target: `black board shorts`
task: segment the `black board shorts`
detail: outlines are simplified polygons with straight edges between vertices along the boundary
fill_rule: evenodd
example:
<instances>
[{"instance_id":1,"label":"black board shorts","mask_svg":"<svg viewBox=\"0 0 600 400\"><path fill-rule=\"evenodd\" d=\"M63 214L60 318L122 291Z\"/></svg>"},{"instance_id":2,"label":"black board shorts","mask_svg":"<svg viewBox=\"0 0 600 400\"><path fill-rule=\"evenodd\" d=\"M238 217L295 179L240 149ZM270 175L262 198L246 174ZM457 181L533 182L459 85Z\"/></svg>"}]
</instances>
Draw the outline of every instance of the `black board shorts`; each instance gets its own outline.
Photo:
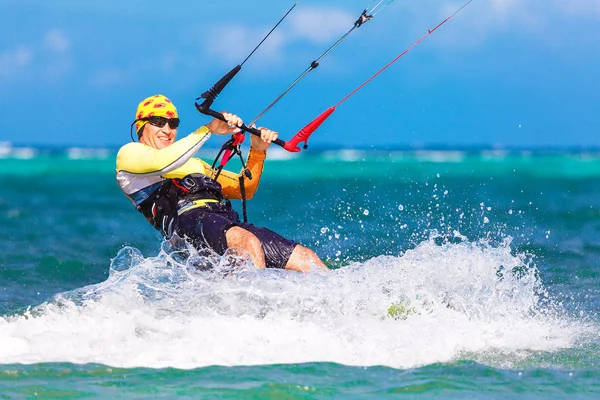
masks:
<instances>
[{"instance_id":1,"label":"black board shorts","mask_svg":"<svg viewBox=\"0 0 600 400\"><path fill-rule=\"evenodd\" d=\"M208 246L218 254L223 255L227 249L226 233L229 228L236 226L249 231L259 239L264 253L266 267L284 269L294 249L298 243L285 238L269 229L240 221L238 213L231 208L221 203L214 203L209 206L201 207L184 212L179 218L177 231L180 236L188 238L196 248L200 249L204 246Z\"/></svg>"}]
</instances>

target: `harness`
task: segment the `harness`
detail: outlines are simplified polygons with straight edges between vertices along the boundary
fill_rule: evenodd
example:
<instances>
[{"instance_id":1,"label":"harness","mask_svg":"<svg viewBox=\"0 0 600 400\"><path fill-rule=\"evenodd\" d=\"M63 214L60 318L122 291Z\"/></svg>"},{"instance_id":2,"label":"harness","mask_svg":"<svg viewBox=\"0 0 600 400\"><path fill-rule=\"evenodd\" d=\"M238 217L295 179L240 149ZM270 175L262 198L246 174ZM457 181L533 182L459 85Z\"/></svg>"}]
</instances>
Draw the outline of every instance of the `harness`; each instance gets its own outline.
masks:
<instances>
[{"instance_id":1,"label":"harness","mask_svg":"<svg viewBox=\"0 0 600 400\"><path fill-rule=\"evenodd\" d=\"M169 240L177 227L178 217L181 210L187 208L195 202L199 200L207 200L215 202L223 202L222 186L215 180L203 174L190 174L181 179L175 179L165 180L157 190L152 195L137 206L136 209L144 215L148 221ZM230 208L230 202L226 203Z\"/></svg>"},{"instance_id":2,"label":"harness","mask_svg":"<svg viewBox=\"0 0 600 400\"><path fill-rule=\"evenodd\" d=\"M136 207L159 232L169 240L177 228L179 214L198 205L198 201L203 200L214 203L223 203L222 187L216 180L229 160L235 155L239 156L244 171L239 176L240 191L242 203L243 219L247 223L247 201L244 179L252 179L252 174L246 166L240 147L245 138L242 134L237 133L223 145L212 165L212 170L216 172L212 178L203 174L190 174L181 179L173 179L165 180L157 190L151 194L149 198L145 200ZM231 209L230 201L226 200L225 205ZM220 157L220 164L215 168Z\"/></svg>"},{"instance_id":3,"label":"harness","mask_svg":"<svg viewBox=\"0 0 600 400\"><path fill-rule=\"evenodd\" d=\"M239 157L243 170L239 176L240 194L241 194L243 218L244 222L248 222L247 211L247 202L245 186L245 178L252 179L252 175L250 171L246 166L240 147L246 137L241 133L234 133L232 138L225 142L215 158L211 168L216 172L214 179L216 180L229 160L235 155ZM219 162L219 166L215 168L217 162Z\"/></svg>"}]
</instances>

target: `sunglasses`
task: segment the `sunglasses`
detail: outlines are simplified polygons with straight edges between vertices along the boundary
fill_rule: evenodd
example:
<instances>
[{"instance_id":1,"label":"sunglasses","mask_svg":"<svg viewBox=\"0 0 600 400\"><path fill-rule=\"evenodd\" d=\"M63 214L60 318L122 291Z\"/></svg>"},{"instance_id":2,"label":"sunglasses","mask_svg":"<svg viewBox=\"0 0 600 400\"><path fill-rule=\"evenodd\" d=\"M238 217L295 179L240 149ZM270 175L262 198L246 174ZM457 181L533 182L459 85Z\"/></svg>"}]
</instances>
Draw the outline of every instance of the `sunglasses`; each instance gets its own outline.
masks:
<instances>
[{"instance_id":1,"label":"sunglasses","mask_svg":"<svg viewBox=\"0 0 600 400\"><path fill-rule=\"evenodd\" d=\"M160 128L164 127L167 123L171 129L177 129L180 123L180 118L168 118L160 116L152 116L138 119L138 121L146 121L152 125Z\"/></svg>"},{"instance_id":2,"label":"sunglasses","mask_svg":"<svg viewBox=\"0 0 600 400\"><path fill-rule=\"evenodd\" d=\"M146 121L152 125L161 128L165 126L168 122L170 129L175 129L179 126L180 122L180 118L168 118L160 116L153 116L147 117L137 119L133 121L130 127L130 136L133 142L134 140L133 135L133 128L137 121ZM141 128L139 133L138 131L138 137L141 136Z\"/></svg>"}]
</instances>

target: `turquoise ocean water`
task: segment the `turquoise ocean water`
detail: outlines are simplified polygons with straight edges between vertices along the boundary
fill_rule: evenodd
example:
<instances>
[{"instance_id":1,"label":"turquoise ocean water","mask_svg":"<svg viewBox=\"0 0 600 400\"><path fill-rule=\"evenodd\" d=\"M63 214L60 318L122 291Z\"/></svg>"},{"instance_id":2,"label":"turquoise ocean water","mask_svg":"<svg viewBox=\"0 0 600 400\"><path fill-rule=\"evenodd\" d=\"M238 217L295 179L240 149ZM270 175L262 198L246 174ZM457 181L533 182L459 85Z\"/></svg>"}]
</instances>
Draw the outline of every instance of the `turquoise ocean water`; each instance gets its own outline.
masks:
<instances>
[{"instance_id":1,"label":"turquoise ocean water","mask_svg":"<svg viewBox=\"0 0 600 400\"><path fill-rule=\"evenodd\" d=\"M0 398L381 398L531 399L544 398L595 399L600 395L600 274L600 154L562 151L400 151L310 150L294 158L272 151L256 197L249 203L249 219L313 248L334 270L326 274L255 270L245 262L232 264L230 257L212 258L213 271L196 272L193 257L166 244L116 187L113 151L72 150L4 152L0 168ZM405 312L395 316L388 313L391 304L399 305Z\"/></svg>"}]
</instances>

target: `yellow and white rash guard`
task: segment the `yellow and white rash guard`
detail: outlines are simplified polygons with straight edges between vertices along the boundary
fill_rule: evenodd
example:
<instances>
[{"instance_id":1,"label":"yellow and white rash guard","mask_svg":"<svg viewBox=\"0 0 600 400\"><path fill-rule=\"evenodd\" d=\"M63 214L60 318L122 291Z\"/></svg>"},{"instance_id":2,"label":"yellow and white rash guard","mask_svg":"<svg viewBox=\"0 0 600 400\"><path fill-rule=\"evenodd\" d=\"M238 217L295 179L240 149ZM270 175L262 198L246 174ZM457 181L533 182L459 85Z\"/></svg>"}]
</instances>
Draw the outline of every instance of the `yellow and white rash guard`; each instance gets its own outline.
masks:
<instances>
[{"instance_id":1,"label":"yellow and white rash guard","mask_svg":"<svg viewBox=\"0 0 600 400\"><path fill-rule=\"evenodd\" d=\"M198 158L191 158L208 139L212 135L205 125L184 138L163 149L159 150L138 142L129 143L121 147L117 155L116 166L116 176L118 184L125 194L138 206L160 187L163 182L168 179L181 178L193 173L199 173L210 176L214 173L209 164ZM252 198L257 189L263 169L266 153L254 151L251 147L246 165L252 175L252 179L245 181L246 199ZM216 178L222 187L224 199L242 199L239 175L225 170Z\"/></svg>"}]
</instances>

